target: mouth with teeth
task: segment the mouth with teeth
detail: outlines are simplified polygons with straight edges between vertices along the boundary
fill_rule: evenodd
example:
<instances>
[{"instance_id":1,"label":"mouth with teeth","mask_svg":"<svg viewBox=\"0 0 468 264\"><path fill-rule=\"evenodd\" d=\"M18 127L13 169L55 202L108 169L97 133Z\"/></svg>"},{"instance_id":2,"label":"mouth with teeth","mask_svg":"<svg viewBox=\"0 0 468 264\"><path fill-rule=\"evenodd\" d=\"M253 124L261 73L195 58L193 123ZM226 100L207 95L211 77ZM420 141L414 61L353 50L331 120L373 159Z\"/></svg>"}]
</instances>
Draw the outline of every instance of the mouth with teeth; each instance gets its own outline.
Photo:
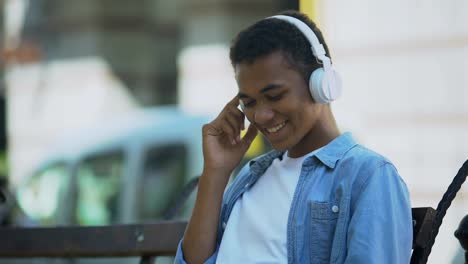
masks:
<instances>
[{"instance_id":1,"label":"mouth with teeth","mask_svg":"<svg viewBox=\"0 0 468 264\"><path fill-rule=\"evenodd\" d=\"M276 133L280 130L286 125L286 121L283 121L283 122L279 124L274 127L264 129L269 133L272 134L272 133Z\"/></svg>"}]
</instances>

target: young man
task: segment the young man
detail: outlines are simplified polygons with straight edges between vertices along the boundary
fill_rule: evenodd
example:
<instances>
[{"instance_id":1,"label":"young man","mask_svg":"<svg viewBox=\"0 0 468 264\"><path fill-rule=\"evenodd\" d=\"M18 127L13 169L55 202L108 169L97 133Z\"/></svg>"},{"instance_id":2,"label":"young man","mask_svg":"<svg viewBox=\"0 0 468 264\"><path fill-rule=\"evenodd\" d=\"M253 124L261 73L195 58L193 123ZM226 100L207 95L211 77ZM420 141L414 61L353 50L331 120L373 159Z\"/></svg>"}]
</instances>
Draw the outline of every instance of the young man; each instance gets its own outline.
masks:
<instances>
[{"instance_id":1,"label":"young man","mask_svg":"<svg viewBox=\"0 0 468 264\"><path fill-rule=\"evenodd\" d=\"M355 142L349 133L341 134L335 122L329 103L340 94L340 81L330 62L328 49L318 28L303 14L292 12L259 21L239 34L232 44L230 56L239 90L238 95L229 102L216 119L203 127L204 170L200 180L196 204L184 237L179 246L175 263L399 263L409 263L412 240L411 210L407 188L390 161ZM242 158L258 131L268 139L274 150L253 160L243 168L225 193L229 177ZM244 118L250 120L245 137L239 138L240 131L244 129Z\"/></svg>"}]
</instances>

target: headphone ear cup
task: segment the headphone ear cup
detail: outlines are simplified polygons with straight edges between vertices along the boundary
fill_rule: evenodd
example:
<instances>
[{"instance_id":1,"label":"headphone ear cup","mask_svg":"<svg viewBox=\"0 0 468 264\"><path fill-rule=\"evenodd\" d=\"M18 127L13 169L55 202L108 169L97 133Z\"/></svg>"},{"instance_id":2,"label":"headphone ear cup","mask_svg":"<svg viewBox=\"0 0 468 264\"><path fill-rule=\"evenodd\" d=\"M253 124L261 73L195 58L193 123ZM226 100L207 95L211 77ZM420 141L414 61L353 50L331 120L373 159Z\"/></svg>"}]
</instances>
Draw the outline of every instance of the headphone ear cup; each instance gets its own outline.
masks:
<instances>
[{"instance_id":1,"label":"headphone ear cup","mask_svg":"<svg viewBox=\"0 0 468 264\"><path fill-rule=\"evenodd\" d=\"M318 103L322 103L321 104L325 103L323 96L321 96L322 84L322 83L324 72L323 68L319 68L315 70L314 70L310 76L309 83L309 90L313 99Z\"/></svg>"},{"instance_id":2,"label":"headphone ear cup","mask_svg":"<svg viewBox=\"0 0 468 264\"><path fill-rule=\"evenodd\" d=\"M329 81L329 97L331 101L333 101L337 99L341 96L342 90L342 81L340 76L339 73L332 68L331 69L329 72L329 78L328 76Z\"/></svg>"},{"instance_id":3,"label":"headphone ear cup","mask_svg":"<svg viewBox=\"0 0 468 264\"><path fill-rule=\"evenodd\" d=\"M313 98L317 103L326 104L331 102L335 100L340 96L341 92L341 79L336 71L332 69L326 72L325 72L323 68L317 68L311 75L309 81L309 89L311 94Z\"/></svg>"}]
</instances>

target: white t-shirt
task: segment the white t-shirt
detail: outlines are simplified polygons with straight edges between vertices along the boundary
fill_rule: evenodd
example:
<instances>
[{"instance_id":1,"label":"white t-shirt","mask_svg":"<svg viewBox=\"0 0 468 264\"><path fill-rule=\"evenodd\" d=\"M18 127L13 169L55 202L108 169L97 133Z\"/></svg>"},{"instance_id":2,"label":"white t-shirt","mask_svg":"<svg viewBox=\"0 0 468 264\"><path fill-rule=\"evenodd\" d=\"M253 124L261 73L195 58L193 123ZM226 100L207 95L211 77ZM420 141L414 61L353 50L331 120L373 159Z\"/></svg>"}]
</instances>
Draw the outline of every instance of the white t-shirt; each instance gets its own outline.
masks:
<instances>
[{"instance_id":1,"label":"white t-shirt","mask_svg":"<svg viewBox=\"0 0 468 264\"><path fill-rule=\"evenodd\" d=\"M289 158L286 151L282 159L275 159L270 166L249 191L245 192L241 198L237 200L229 217L220 246L216 263L223 264L254 263L258 264L287 263L287 227L289 212L295 190L300 174L303 161L318 150L298 158Z\"/></svg>"}]
</instances>

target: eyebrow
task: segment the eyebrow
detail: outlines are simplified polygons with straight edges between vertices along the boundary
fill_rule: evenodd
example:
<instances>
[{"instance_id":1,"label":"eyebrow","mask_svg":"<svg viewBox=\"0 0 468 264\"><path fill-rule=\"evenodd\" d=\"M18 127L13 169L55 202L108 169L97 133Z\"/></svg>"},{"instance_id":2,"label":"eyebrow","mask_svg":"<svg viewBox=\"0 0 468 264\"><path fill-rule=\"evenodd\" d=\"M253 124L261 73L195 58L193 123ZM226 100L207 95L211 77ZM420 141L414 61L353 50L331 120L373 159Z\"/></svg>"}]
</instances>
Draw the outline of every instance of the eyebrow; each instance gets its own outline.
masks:
<instances>
[{"instance_id":1,"label":"eyebrow","mask_svg":"<svg viewBox=\"0 0 468 264\"><path fill-rule=\"evenodd\" d=\"M282 84L270 84L261 89L260 93L265 93L272 90L279 88L283 86ZM238 95L239 98L249 98L249 96L243 93L239 92Z\"/></svg>"}]
</instances>

